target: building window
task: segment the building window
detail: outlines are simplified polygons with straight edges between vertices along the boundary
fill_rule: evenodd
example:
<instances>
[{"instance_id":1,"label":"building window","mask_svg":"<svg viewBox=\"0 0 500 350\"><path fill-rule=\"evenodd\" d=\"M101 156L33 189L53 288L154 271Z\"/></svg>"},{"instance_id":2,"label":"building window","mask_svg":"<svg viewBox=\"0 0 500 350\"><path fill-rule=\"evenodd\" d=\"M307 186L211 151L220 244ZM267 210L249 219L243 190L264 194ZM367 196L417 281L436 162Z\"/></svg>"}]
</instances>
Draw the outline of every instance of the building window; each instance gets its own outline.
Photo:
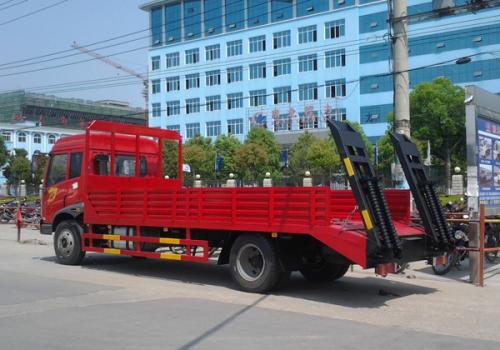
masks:
<instances>
[{"instance_id":1,"label":"building window","mask_svg":"<svg viewBox=\"0 0 500 350\"><path fill-rule=\"evenodd\" d=\"M187 124L186 125L186 138L189 139L190 139L196 136L200 135L200 124L198 123L189 123Z\"/></svg>"},{"instance_id":2,"label":"building window","mask_svg":"<svg viewBox=\"0 0 500 350\"><path fill-rule=\"evenodd\" d=\"M221 1L204 0L204 22L205 37L209 36L222 33L223 28L222 23L222 10Z\"/></svg>"},{"instance_id":3,"label":"building window","mask_svg":"<svg viewBox=\"0 0 500 350\"><path fill-rule=\"evenodd\" d=\"M205 73L206 75L206 86L209 86L220 85L221 79L220 74L220 70L216 70L212 71L209 71Z\"/></svg>"},{"instance_id":4,"label":"building window","mask_svg":"<svg viewBox=\"0 0 500 350\"><path fill-rule=\"evenodd\" d=\"M243 29L245 26L245 5L246 5L244 0L233 0L225 2L225 20L226 32L235 31L233 30Z\"/></svg>"},{"instance_id":5,"label":"building window","mask_svg":"<svg viewBox=\"0 0 500 350\"><path fill-rule=\"evenodd\" d=\"M299 129L309 129L318 128L318 115L317 111L315 111L310 107L306 107L307 111L299 113Z\"/></svg>"},{"instance_id":6,"label":"building window","mask_svg":"<svg viewBox=\"0 0 500 350\"><path fill-rule=\"evenodd\" d=\"M3 140L6 142L10 142L11 140L11 132L7 131L3 131L2 134Z\"/></svg>"},{"instance_id":7,"label":"building window","mask_svg":"<svg viewBox=\"0 0 500 350\"><path fill-rule=\"evenodd\" d=\"M329 98L341 97L346 96L346 83L345 79L339 79L335 80L325 81L326 95L326 97Z\"/></svg>"},{"instance_id":8,"label":"building window","mask_svg":"<svg viewBox=\"0 0 500 350\"><path fill-rule=\"evenodd\" d=\"M231 41L227 42L227 57L242 55L242 49L243 45L242 44L242 40L234 40L236 41Z\"/></svg>"},{"instance_id":9,"label":"building window","mask_svg":"<svg viewBox=\"0 0 500 350\"><path fill-rule=\"evenodd\" d=\"M164 17L166 19L165 28L166 44L172 44L181 40L181 28L180 24L182 19L181 16L181 2L177 3L172 3L165 6Z\"/></svg>"},{"instance_id":10,"label":"building window","mask_svg":"<svg viewBox=\"0 0 500 350\"><path fill-rule=\"evenodd\" d=\"M284 20L292 18L293 14L293 0L272 0L271 3L271 14L272 22L275 22Z\"/></svg>"},{"instance_id":11,"label":"building window","mask_svg":"<svg viewBox=\"0 0 500 350\"><path fill-rule=\"evenodd\" d=\"M206 61L210 61L215 60L220 58L220 45L218 44L214 44L216 45L210 45L205 47L206 59Z\"/></svg>"},{"instance_id":12,"label":"building window","mask_svg":"<svg viewBox=\"0 0 500 350\"><path fill-rule=\"evenodd\" d=\"M346 111L346 109L344 108L333 108L331 114L331 118L334 120L340 121L344 121L347 120Z\"/></svg>"},{"instance_id":13,"label":"building window","mask_svg":"<svg viewBox=\"0 0 500 350\"><path fill-rule=\"evenodd\" d=\"M334 50L325 52L325 64L326 68L332 68L346 65L346 60L345 49L341 49L339 50Z\"/></svg>"},{"instance_id":14,"label":"building window","mask_svg":"<svg viewBox=\"0 0 500 350\"><path fill-rule=\"evenodd\" d=\"M18 142L22 143L26 142L26 133L22 132L21 132L19 133L18 134Z\"/></svg>"},{"instance_id":15,"label":"building window","mask_svg":"<svg viewBox=\"0 0 500 350\"><path fill-rule=\"evenodd\" d=\"M166 86L167 92L180 90L180 81L179 76L175 76L177 77L168 77L166 80Z\"/></svg>"},{"instance_id":16,"label":"building window","mask_svg":"<svg viewBox=\"0 0 500 350\"><path fill-rule=\"evenodd\" d=\"M155 56L151 58L151 70L156 70L160 69L160 56Z\"/></svg>"},{"instance_id":17,"label":"building window","mask_svg":"<svg viewBox=\"0 0 500 350\"><path fill-rule=\"evenodd\" d=\"M198 98L193 98L191 99L186 99L186 114L199 113L200 111L200 99Z\"/></svg>"},{"instance_id":18,"label":"building window","mask_svg":"<svg viewBox=\"0 0 500 350\"><path fill-rule=\"evenodd\" d=\"M264 89L260 90L254 90L249 92L250 96L250 106L254 106L253 107L257 106L266 105L266 91L267 90Z\"/></svg>"},{"instance_id":19,"label":"building window","mask_svg":"<svg viewBox=\"0 0 500 350\"><path fill-rule=\"evenodd\" d=\"M267 24L268 22L268 0L253 0L248 2L247 8L248 10L248 27L250 27Z\"/></svg>"},{"instance_id":20,"label":"building window","mask_svg":"<svg viewBox=\"0 0 500 350\"><path fill-rule=\"evenodd\" d=\"M273 99L274 104L291 103L291 88L290 86L286 86L284 87L280 87L274 88Z\"/></svg>"},{"instance_id":21,"label":"building window","mask_svg":"<svg viewBox=\"0 0 500 350\"><path fill-rule=\"evenodd\" d=\"M318 99L317 87L317 83L310 83L306 84L300 84L299 87L299 101L316 100Z\"/></svg>"},{"instance_id":22,"label":"building window","mask_svg":"<svg viewBox=\"0 0 500 350\"><path fill-rule=\"evenodd\" d=\"M178 101L167 101L166 106L167 106L166 111L167 116L178 115L180 114L180 101L176 100Z\"/></svg>"},{"instance_id":23,"label":"building window","mask_svg":"<svg viewBox=\"0 0 500 350\"><path fill-rule=\"evenodd\" d=\"M232 93L227 95L227 107L229 110L243 107L243 93Z\"/></svg>"},{"instance_id":24,"label":"building window","mask_svg":"<svg viewBox=\"0 0 500 350\"><path fill-rule=\"evenodd\" d=\"M37 133L33 135L33 142L36 144L41 144L41 135Z\"/></svg>"},{"instance_id":25,"label":"building window","mask_svg":"<svg viewBox=\"0 0 500 350\"><path fill-rule=\"evenodd\" d=\"M265 35L262 35L260 36L253 37L249 39L249 49L250 53L266 51L266 40Z\"/></svg>"},{"instance_id":26,"label":"building window","mask_svg":"<svg viewBox=\"0 0 500 350\"><path fill-rule=\"evenodd\" d=\"M290 29L285 31L277 32L273 34L273 49L279 49L277 48L287 47L291 45L291 33Z\"/></svg>"},{"instance_id":27,"label":"building window","mask_svg":"<svg viewBox=\"0 0 500 350\"><path fill-rule=\"evenodd\" d=\"M273 76L279 76L289 74L291 73L291 59L287 58L289 59L284 59L274 60L273 63Z\"/></svg>"},{"instance_id":28,"label":"building window","mask_svg":"<svg viewBox=\"0 0 500 350\"><path fill-rule=\"evenodd\" d=\"M214 121L212 122L207 122L206 125L206 129L207 137L215 137L221 134L221 122L219 121Z\"/></svg>"},{"instance_id":29,"label":"building window","mask_svg":"<svg viewBox=\"0 0 500 350\"><path fill-rule=\"evenodd\" d=\"M264 63L258 63L256 64L252 64L249 66L250 70L250 79L255 79L266 78L266 64Z\"/></svg>"},{"instance_id":30,"label":"building window","mask_svg":"<svg viewBox=\"0 0 500 350\"><path fill-rule=\"evenodd\" d=\"M156 94L161 92L161 90L160 79L156 79L151 81L152 89L152 94Z\"/></svg>"},{"instance_id":31,"label":"building window","mask_svg":"<svg viewBox=\"0 0 500 350\"><path fill-rule=\"evenodd\" d=\"M185 63L188 64L195 64L199 62L199 49L197 48L193 49L187 50L185 52Z\"/></svg>"},{"instance_id":32,"label":"building window","mask_svg":"<svg viewBox=\"0 0 500 350\"><path fill-rule=\"evenodd\" d=\"M185 39L189 40L201 37L201 0L192 0L183 2L184 8L184 25ZM171 19L167 18L167 22ZM177 22L177 26L178 26L180 22Z\"/></svg>"},{"instance_id":33,"label":"building window","mask_svg":"<svg viewBox=\"0 0 500 350\"><path fill-rule=\"evenodd\" d=\"M176 52L172 53L166 54L166 68L168 68L175 67L180 65L180 61L179 52Z\"/></svg>"},{"instance_id":34,"label":"building window","mask_svg":"<svg viewBox=\"0 0 500 350\"><path fill-rule=\"evenodd\" d=\"M162 9L163 8L159 7L151 10L151 28L152 42L152 46L158 46L163 44L162 35L163 33L162 28L163 26Z\"/></svg>"},{"instance_id":35,"label":"building window","mask_svg":"<svg viewBox=\"0 0 500 350\"><path fill-rule=\"evenodd\" d=\"M214 96L207 96L206 99L206 111L213 111L220 110L221 108L221 100L220 95L216 95Z\"/></svg>"},{"instance_id":36,"label":"building window","mask_svg":"<svg viewBox=\"0 0 500 350\"><path fill-rule=\"evenodd\" d=\"M196 74L190 74L186 75L186 89L199 88L200 86L200 77L199 73L194 73Z\"/></svg>"},{"instance_id":37,"label":"building window","mask_svg":"<svg viewBox=\"0 0 500 350\"><path fill-rule=\"evenodd\" d=\"M152 117L160 117L161 115L161 104L159 103L153 103L152 106Z\"/></svg>"},{"instance_id":38,"label":"building window","mask_svg":"<svg viewBox=\"0 0 500 350\"><path fill-rule=\"evenodd\" d=\"M168 130L176 131L176 132L180 133L180 125L176 124L178 125L167 125L166 128Z\"/></svg>"},{"instance_id":39,"label":"building window","mask_svg":"<svg viewBox=\"0 0 500 350\"><path fill-rule=\"evenodd\" d=\"M342 20L338 20L325 23L325 39L332 39L340 37L345 35L345 21L343 18Z\"/></svg>"},{"instance_id":40,"label":"building window","mask_svg":"<svg viewBox=\"0 0 500 350\"><path fill-rule=\"evenodd\" d=\"M227 82L230 83L238 82L243 80L243 67L241 66L239 66L237 67L228 68L227 71Z\"/></svg>"},{"instance_id":41,"label":"building window","mask_svg":"<svg viewBox=\"0 0 500 350\"><path fill-rule=\"evenodd\" d=\"M315 54L310 54L312 55L299 56L299 72L314 71L318 70L317 69L317 55Z\"/></svg>"},{"instance_id":42,"label":"building window","mask_svg":"<svg viewBox=\"0 0 500 350\"><path fill-rule=\"evenodd\" d=\"M48 136L48 144L55 144L56 140L56 136L51 134L51 135Z\"/></svg>"},{"instance_id":43,"label":"building window","mask_svg":"<svg viewBox=\"0 0 500 350\"><path fill-rule=\"evenodd\" d=\"M290 115L287 113L285 114L280 114L278 118L275 122L275 131L290 131L292 122Z\"/></svg>"},{"instance_id":44,"label":"building window","mask_svg":"<svg viewBox=\"0 0 500 350\"><path fill-rule=\"evenodd\" d=\"M312 42L316 42L317 40L317 32L316 25L312 25L310 26L298 28L298 40L299 44L307 43Z\"/></svg>"},{"instance_id":45,"label":"building window","mask_svg":"<svg viewBox=\"0 0 500 350\"><path fill-rule=\"evenodd\" d=\"M243 134L243 119L232 119L227 121L227 125L228 129L227 130L228 134L239 135L239 134Z\"/></svg>"}]
</instances>

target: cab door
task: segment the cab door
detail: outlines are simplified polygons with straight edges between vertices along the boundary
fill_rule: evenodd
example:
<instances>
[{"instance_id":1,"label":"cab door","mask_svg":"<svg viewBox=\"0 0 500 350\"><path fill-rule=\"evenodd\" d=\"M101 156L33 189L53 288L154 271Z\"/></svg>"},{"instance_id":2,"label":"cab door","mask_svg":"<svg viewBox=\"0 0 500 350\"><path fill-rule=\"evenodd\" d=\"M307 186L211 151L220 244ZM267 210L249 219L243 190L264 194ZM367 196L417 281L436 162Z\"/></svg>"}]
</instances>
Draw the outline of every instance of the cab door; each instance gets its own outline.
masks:
<instances>
[{"instance_id":1,"label":"cab door","mask_svg":"<svg viewBox=\"0 0 500 350\"><path fill-rule=\"evenodd\" d=\"M43 210L44 217L43 221L48 222L52 222L55 213L66 206L65 202L71 182L72 181L68 181L68 170L69 166L68 161L69 157L67 153L62 153L58 154L52 154L50 158L47 174L44 184L44 189L43 202L44 212Z\"/></svg>"}]
</instances>

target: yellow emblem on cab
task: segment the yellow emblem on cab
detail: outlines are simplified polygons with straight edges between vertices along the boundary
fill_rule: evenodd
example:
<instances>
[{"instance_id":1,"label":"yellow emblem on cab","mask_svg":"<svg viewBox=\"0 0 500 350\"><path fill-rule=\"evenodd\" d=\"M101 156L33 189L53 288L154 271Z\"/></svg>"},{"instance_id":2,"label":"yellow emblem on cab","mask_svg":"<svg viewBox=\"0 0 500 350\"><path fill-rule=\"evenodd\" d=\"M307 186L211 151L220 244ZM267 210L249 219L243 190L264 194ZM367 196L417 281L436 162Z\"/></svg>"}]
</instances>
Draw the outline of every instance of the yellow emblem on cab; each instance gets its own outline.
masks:
<instances>
[{"instance_id":1,"label":"yellow emblem on cab","mask_svg":"<svg viewBox=\"0 0 500 350\"><path fill-rule=\"evenodd\" d=\"M48 189L48 195L47 202L50 203L54 201L57 193L57 187L52 187Z\"/></svg>"}]
</instances>

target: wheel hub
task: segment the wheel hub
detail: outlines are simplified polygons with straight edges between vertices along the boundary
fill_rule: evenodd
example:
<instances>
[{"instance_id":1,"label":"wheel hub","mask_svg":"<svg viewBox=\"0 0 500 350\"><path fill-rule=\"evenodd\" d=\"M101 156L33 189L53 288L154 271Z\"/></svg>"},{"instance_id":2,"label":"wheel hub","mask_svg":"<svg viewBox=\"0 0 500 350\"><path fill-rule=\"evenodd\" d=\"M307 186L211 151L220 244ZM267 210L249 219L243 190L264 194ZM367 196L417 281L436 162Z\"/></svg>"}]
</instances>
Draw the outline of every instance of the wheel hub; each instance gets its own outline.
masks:
<instances>
[{"instance_id":1,"label":"wheel hub","mask_svg":"<svg viewBox=\"0 0 500 350\"><path fill-rule=\"evenodd\" d=\"M63 230L60 234L57 241L57 246L58 250L62 256L67 257L71 255L73 251L74 247L74 241L72 233L70 230Z\"/></svg>"},{"instance_id":2,"label":"wheel hub","mask_svg":"<svg viewBox=\"0 0 500 350\"><path fill-rule=\"evenodd\" d=\"M241 277L250 282L255 281L261 277L264 272L265 268L265 262L262 251L254 244L247 244L241 248L238 253L236 267Z\"/></svg>"}]
</instances>

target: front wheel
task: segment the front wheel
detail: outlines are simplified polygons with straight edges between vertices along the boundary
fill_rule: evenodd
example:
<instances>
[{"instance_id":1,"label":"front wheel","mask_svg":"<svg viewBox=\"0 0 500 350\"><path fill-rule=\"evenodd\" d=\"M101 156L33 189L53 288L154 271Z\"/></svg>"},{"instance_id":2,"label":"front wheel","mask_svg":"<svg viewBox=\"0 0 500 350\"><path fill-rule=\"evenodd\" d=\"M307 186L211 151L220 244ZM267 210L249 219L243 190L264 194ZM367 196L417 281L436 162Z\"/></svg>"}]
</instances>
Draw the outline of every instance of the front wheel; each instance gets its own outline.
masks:
<instances>
[{"instance_id":1,"label":"front wheel","mask_svg":"<svg viewBox=\"0 0 500 350\"><path fill-rule=\"evenodd\" d=\"M458 257L458 254L455 252L450 252L452 253L447 253L447 261L445 264L441 265L434 265L432 266L433 272L437 275L444 275L449 272L452 268L452 267L456 265Z\"/></svg>"},{"instance_id":2,"label":"front wheel","mask_svg":"<svg viewBox=\"0 0 500 350\"><path fill-rule=\"evenodd\" d=\"M271 242L263 236L256 234L246 234L238 237L231 248L230 257L230 268L233 279L241 289L248 292L261 293L269 291L278 285L288 274L283 268L280 262L275 249Z\"/></svg>"},{"instance_id":3,"label":"front wheel","mask_svg":"<svg viewBox=\"0 0 500 350\"><path fill-rule=\"evenodd\" d=\"M58 262L65 265L78 265L83 259L86 252L81 250L81 234L80 236L81 229L80 225L74 220L67 220L62 222L57 226L54 238L54 248L56 256Z\"/></svg>"}]
</instances>

